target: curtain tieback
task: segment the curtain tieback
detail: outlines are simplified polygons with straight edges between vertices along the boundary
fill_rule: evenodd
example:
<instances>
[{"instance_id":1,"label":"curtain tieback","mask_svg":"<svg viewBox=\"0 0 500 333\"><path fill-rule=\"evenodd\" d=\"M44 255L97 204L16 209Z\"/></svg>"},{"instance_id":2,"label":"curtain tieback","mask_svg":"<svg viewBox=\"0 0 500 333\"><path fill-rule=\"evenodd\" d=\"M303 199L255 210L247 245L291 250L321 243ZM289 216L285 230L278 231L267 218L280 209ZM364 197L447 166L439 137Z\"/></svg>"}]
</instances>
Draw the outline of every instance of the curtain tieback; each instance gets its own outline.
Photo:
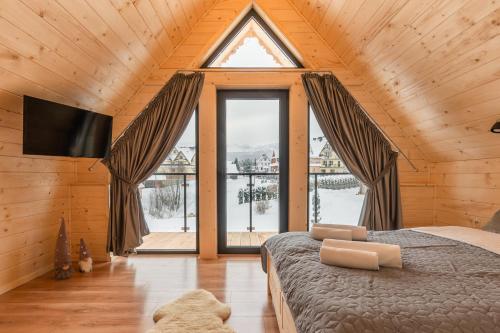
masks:
<instances>
[{"instance_id":1,"label":"curtain tieback","mask_svg":"<svg viewBox=\"0 0 500 333\"><path fill-rule=\"evenodd\" d=\"M137 188L138 186L138 185L129 181L118 174L110 164L106 164L106 165L113 176L117 178L121 181L128 185L129 187L133 188Z\"/></svg>"},{"instance_id":2,"label":"curtain tieback","mask_svg":"<svg viewBox=\"0 0 500 333\"><path fill-rule=\"evenodd\" d=\"M393 165L396 161L398 154L397 152L391 151L391 155L390 155L389 159L384 166L384 167L377 178L367 185L371 189L372 189L383 179L390 170Z\"/></svg>"}]
</instances>

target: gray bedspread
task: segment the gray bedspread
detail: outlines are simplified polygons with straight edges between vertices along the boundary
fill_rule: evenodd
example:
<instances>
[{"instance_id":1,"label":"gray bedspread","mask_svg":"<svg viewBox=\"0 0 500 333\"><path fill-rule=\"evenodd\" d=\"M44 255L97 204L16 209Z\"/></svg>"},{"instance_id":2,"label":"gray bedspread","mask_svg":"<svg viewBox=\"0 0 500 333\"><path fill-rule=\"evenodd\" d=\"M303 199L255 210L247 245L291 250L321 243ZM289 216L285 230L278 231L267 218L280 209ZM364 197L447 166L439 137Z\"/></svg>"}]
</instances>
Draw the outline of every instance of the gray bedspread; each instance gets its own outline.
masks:
<instances>
[{"instance_id":1,"label":"gray bedspread","mask_svg":"<svg viewBox=\"0 0 500 333\"><path fill-rule=\"evenodd\" d=\"M319 260L320 241L313 240L306 232L283 233L268 239L262 247L263 267L266 271L265 259L267 249L270 253L280 281L285 298L291 310L299 333L316 332L500 332L500 256L480 248L452 240L408 230L370 232L367 240L401 245L404 269L383 268L379 271L369 271L322 265Z\"/></svg>"}]
</instances>

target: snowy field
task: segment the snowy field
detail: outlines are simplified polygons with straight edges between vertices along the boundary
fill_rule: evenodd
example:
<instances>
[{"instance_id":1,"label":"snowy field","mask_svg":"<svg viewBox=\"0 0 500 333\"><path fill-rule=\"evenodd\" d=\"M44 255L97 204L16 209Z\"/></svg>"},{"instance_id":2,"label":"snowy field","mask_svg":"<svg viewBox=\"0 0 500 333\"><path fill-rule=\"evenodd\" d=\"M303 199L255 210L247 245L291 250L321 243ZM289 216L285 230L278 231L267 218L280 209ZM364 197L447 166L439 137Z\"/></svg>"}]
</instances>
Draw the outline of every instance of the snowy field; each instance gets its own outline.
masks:
<instances>
[{"instance_id":1,"label":"snowy field","mask_svg":"<svg viewBox=\"0 0 500 333\"><path fill-rule=\"evenodd\" d=\"M152 232L182 232L182 228L184 224L183 194L181 191L181 202L178 210L173 212L169 211L166 211L163 218L156 217L149 214L150 201L150 197L154 190L153 188L141 188L141 200L146 221L151 233ZM196 232L196 180L187 180L187 191L186 195L187 199L187 216L188 214L187 224L190 232Z\"/></svg>"},{"instance_id":2,"label":"snowy field","mask_svg":"<svg viewBox=\"0 0 500 333\"><path fill-rule=\"evenodd\" d=\"M354 188L339 190L322 189L318 188L318 194L320 198L320 203L319 216L321 219L318 223L329 223L340 224L357 225L364 198L364 195L357 195L359 188ZM309 224L313 218L312 194L309 197Z\"/></svg>"},{"instance_id":3,"label":"snowy field","mask_svg":"<svg viewBox=\"0 0 500 333\"><path fill-rule=\"evenodd\" d=\"M248 203L238 204L238 193L240 188L244 189L249 182L249 176L240 176L236 179L227 179L227 231L232 232L246 232L250 224L249 223L250 208ZM252 204L252 214L254 231L259 232L277 232L279 229L279 199L274 199L272 200L268 200L269 207L264 214L258 214L256 211L257 202L253 201ZM277 185L277 182L266 181L264 182L257 178L254 183L254 187L272 185Z\"/></svg>"},{"instance_id":4,"label":"snowy field","mask_svg":"<svg viewBox=\"0 0 500 333\"><path fill-rule=\"evenodd\" d=\"M318 188L318 192L320 199L320 223L331 223L357 225L364 197L363 195L358 195L358 188L335 190ZM247 187L248 177L241 176L236 179L227 179L227 231L232 232L246 232L249 225L249 203L238 204L238 191ZM183 216L183 193L181 193L181 204L177 211L165 213L163 219L149 215L150 196L154 189L150 188L142 188L141 193L143 209L147 223L151 232L181 232L184 221ZM279 227L279 199L268 200L269 206L263 215L256 212L257 201L252 203L252 209L254 232L277 232ZM187 223L190 232L196 232L196 180L188 180L187 195L187 208L188 216ZM265 186L278 183L256 179L255 186ZM309 194L309 224L313 218L312 209L312 192Z\"/></svg>"}]
</instances>

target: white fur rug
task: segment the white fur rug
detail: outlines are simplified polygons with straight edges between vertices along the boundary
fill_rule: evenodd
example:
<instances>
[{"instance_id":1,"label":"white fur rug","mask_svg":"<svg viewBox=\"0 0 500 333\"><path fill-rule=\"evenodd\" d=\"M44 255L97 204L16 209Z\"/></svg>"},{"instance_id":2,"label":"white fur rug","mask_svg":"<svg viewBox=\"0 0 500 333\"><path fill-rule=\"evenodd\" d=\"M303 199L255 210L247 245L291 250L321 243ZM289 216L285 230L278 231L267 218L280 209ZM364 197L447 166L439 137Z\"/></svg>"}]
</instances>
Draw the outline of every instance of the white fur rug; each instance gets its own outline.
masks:
<instances>
[{"instance_id":1,"label":"white fur rug","mask_svg":"<svg viewBox=\"0 0 500 333\"><path fill-rule=\"evenodd\" d=\"M236 333L233 329L223 322L230 317L231 310L229 306L218 301L213 294L205 290L199 289L187 293L175 300L163 306L155 311L153 318L156 325L146 333Z\"/></svg>"}]
</instances>

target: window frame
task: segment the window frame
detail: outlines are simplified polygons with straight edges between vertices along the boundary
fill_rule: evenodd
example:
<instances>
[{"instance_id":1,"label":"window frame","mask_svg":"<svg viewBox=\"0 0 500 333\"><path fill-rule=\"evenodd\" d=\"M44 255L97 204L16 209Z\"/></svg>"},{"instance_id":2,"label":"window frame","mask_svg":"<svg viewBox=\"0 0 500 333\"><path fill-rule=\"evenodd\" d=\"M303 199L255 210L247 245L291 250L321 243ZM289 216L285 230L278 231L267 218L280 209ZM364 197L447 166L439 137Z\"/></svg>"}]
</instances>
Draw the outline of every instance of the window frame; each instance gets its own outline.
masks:
<instances>
[{"instance_id":1,"label":"window frame","mask_svg":"<svg viewBox=\"0 0 500 333\"><path fill-rule=\"evenodd\" d=\"M227 245L227 226L226 177L226 104L226 100L235 99L251 100L268 99L279 99L280 103L279 150L279 190L280 194L279 221L279 228L278 233L288 232L288 228L289 214L288 215L289 199L289 100L290 98L288 89L218 89L217 92L217 164L217 244L218 254L256 254L260 253L260 247L240 247Z\"/></svg>"},{"instance_id":2,"label":"window frame","mask_svg":"<svg viewBox=\"0 0 500 333\"><path fill-rule=\"evenodd\" d=\"M253 7L249 11L241 20L222 41L206 60L203 63L200 67L203 68L222 68L220 67L209 67L214 61L227 47L246 24L253 18L256 22L273 41L277 46L289 59L295 66L294 68L305 68L298 59L265 21L257 12ZM265 68L263 67L252 67L255 68Z\"/></svg>"}]
</instances>

